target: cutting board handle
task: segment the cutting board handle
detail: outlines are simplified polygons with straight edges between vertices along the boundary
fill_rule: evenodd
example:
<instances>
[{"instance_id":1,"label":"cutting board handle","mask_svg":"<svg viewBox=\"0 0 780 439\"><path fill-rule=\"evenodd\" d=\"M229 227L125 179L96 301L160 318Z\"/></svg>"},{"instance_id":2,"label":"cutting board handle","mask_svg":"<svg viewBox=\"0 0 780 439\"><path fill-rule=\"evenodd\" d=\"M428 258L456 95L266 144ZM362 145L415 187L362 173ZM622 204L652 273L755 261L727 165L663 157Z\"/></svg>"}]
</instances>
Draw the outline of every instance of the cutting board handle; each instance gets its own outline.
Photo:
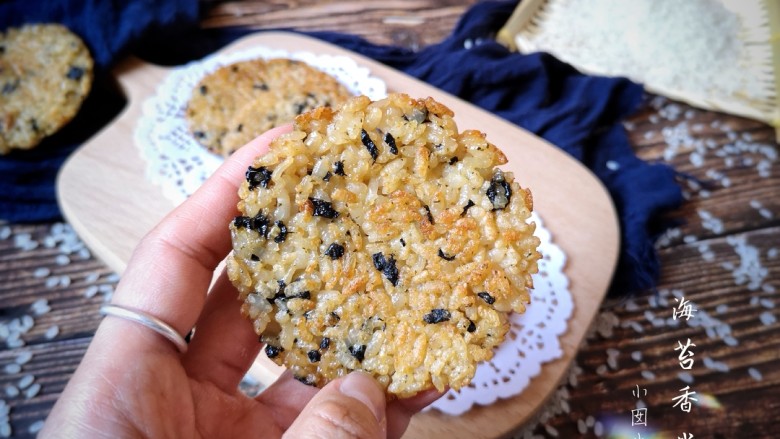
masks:
<instances>
[{"instance_id":1,"label":"cutting board handle","mask_svg":"<svg viewBox=\"0 0 780 439\"><path fill-rule=\"evenodd\" d=\"M122 91L125 95L130 105L143 105L143 100L147 98L150 90L156 90L158 86L162 81L170 72L170 68L161 67L146 62L136 57L130 56L118 64L112 71L113 75L116 79Z\"/></svg>"}]
</instances>

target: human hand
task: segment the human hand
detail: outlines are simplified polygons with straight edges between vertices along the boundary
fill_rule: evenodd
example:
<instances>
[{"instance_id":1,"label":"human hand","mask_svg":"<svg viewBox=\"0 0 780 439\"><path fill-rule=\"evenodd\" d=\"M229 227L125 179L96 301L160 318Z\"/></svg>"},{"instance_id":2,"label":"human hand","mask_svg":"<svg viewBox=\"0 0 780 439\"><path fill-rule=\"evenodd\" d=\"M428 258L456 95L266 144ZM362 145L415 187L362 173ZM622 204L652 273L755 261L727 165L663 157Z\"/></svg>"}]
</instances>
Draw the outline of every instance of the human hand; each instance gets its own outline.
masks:
<instances>
[{"instance_id":1,"label":"human hand","mask_svg":"<svg viewBox=\"0 0 780 439\"><path fill-rule=\"evenodd\" d=\"M231 244L227 226L236 213L237 189L252 158L265 152L272 139L290 128L286 126L269 131L233 154L201 188L145 236L133 253L114 295L113 303L154 316L169 324L180 334L187 334L194 325L198 329L185 354L180 354L172 342L138 323L114 317L106 318L100 325L81 363L52 410L39 437L75 438L94 437L228 437L311 438L315 437L398 438L404 433L412 415L442 395L432 390L412 398L387 402L380 386L368 374L352 373L319 389L300 384L287 372L256 398L246 397L237 387L262 347L250 324L241 315L237 292L223 271L207 295L216 268L230 250Z\"/></svg>"}]
</instances>

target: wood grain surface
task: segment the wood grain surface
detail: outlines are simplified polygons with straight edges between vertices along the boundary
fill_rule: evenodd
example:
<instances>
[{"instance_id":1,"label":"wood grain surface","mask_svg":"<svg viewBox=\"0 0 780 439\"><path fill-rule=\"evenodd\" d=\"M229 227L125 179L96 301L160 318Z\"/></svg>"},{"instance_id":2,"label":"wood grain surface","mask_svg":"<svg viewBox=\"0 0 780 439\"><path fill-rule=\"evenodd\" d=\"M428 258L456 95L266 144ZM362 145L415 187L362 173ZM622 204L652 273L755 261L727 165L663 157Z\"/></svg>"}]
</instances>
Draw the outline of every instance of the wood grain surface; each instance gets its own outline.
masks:
<instances>
[{"instance_id":1,"label":"wood grain surface","mask_svg":"<svg viewBox=\"0 0 780 439\"><path fill-rule=\"evenodd\" d=\"M640 111L625 122L635 152L645 160L670 164L687 177L680 180L688 198L682 207L668 216L678 224L658 241L662 270L657 292L640 292L628 300L607 300L600 305L600 313L561 384L539 413L508 437L650 437L677 438L688 432L698 438L780 438L780 425L776 422L780 401L780 351L778 297L780 286L780 171L773 129L759 122L701 110L651 95ZM106 263L85 252L61 245L76 236L61 224L0 224L0 320L6 325L29 314L35 325L21 336L24 346L8 348L6 339L0 354L0 397L10 408L10 423L15 438L35 437L29 430L44 418L79 362L100 319L97 312L118 279ZM294 2L212 2L203 22L208 27L242 24L268 28L290 26L302 29L327 29L359 34L376 43L406 44L392 35L403 35L408 47L431 45L447 36L461 14L474 2L423 1L328 3L314 0ZM692 301L699 312L697 320L674 322L671 318L676 295ZM689 338L696 344L693 369L685 371L678 365L676 345ZM688 414L673 406L673 399L685 385L696 391L699 401ZM10 396L28 373L40 387L39 391ZM646 406L647 427L631 426L631 409ZM52 311L37 316L31 309L32 303L45 298ZM28 351L33 357L16 372L5 369ZM631 393L637 388L648 391L639 401ZM391 10L405 19L387 22ZM274 14L263 12L269 4L276 8Z\"/></svg>"}]
</instances>

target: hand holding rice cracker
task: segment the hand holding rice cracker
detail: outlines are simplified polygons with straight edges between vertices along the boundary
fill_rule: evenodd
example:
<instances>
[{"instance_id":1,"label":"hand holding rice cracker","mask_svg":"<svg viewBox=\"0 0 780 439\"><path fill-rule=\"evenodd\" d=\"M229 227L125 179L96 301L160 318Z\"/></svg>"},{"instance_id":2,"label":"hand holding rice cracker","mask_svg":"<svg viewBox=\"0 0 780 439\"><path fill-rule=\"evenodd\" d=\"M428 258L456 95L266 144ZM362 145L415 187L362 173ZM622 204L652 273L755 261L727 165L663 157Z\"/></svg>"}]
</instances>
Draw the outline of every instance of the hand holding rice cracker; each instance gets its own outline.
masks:
<instances>
[{"instance_id":1,"label":"hand holding rice cracker","mask_svg":"<svg viewBox=\"0 0 780 439\"><path fill-rule=\"evenodd\" d=\"M209 180L146 235L135 250L108 306L101 308L108 316L102 321L82 361L47 418L39 438L123 437L290 438L328 437L401 438L412 416L441 395L435 391L425 392L413 398L388 401L382 387L368 374L359 372L337 379L320 389L303 386L287 372L256 396L247 396L238 386L262 348L251 326L241 317L235 289L224 272L210 288L215 270L230 250L230 238L225 226L235 214L238 187L249 163L267 150L270 140L289 130L289 125L263 134L230 156ZM188 344L183 337L193 326L197 328Z\"/></svg>"}]
</instances>

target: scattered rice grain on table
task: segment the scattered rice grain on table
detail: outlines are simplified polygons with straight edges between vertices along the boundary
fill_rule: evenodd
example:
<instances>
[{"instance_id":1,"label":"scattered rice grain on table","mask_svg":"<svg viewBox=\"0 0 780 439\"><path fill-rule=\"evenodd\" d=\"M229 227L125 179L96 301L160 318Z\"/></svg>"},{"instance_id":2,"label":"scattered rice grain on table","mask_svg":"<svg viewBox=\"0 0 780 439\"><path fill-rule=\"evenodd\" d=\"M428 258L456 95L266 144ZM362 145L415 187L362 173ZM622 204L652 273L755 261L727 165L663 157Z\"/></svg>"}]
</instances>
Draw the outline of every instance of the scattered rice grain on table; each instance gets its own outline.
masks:
<instances>
[{"instance_id":1,"label":"scattered rice grain on table","mask_svg":"<svg viewBox=\"0 0 780 439\"><path fill-rule=\"evenodd\" d=\"M12 375L17 374L21 371L21 367L19 364L15 363L7 363L4 368L4 372L9 375Z\"/></svg>"},{"instance_id":2,"label":"scattered rice grain on table","mask_svg":"<svg viewBox=\"0 0 780 439\"><path fill-rule=\"evenodd\" d=\"M19 389L25 389L29 387L34 381L35 377L34 376L30 374L25 374L19 381L17 385Z\"/></svg>"},{"instance_id":3,"label":"scattered rice grain on table","mask_svg":"<svg viewBox=\"0 0 780 439\"><path fill-rule=\"evenodd\" d=\"M25 399L30 399L35 397L36 396L37 396L41 389L41 385L39 383L35 383L23 391Z\"/></svg>"},{"instance_id":4,"label":"scattered rice grain on table","mask_svg":"<svg viewBox=\"0 0 780 439\"><path fill-rule=\"evenodd\" d=\"M51 340L55 338L59 335L59 326L57 325L51 325L46 331L44 335L44 336L47 340Z\"/></svg>"},{"instance_id":5,"label":"scattered rice grain on table","mask_svg":"<svg viewBox=\"0 0 780 439\"><path fill-rule=\"evenodd\" d=\"M15 386L11 384L5 386L5 393L7 397L12 398L14 398L20 394L20 393L19 389Z\"/></svg>"},{"instance_id":6,"label":"scattered rice grain on table","mask_svg":"<svg viewBox=\"0 0 780 439\"><path fill-rule=\"evenodd\" d=\"M691 384L694 382L694 378L692 374L690 372L684 371L683 372L679 372L677 375L680 380L687 384Z\"/></svg>"},{"instance_id":7,"label":"scattered rice grain on table","mask_svg":"<svg viewBox=\"0 0 780 439\"><path fill-rule=\"evenodd\" d=\"M15 363L20 364L18 365L23 365L29 362L33 357L33 355L31 351L25 350L20 353L15 359Z\"/></svg>"},{"instance_id":8,"label":"scattered rice grain on table","mask_svg":"<svg viewBox=\"0 0 780 439\"><path fill-rule=\"evenodd\" d=\"M44 420L40 420L33 422L28 428L28 432L31 434L37 434L44 426Z\"/></svg>"}]
</instances>

